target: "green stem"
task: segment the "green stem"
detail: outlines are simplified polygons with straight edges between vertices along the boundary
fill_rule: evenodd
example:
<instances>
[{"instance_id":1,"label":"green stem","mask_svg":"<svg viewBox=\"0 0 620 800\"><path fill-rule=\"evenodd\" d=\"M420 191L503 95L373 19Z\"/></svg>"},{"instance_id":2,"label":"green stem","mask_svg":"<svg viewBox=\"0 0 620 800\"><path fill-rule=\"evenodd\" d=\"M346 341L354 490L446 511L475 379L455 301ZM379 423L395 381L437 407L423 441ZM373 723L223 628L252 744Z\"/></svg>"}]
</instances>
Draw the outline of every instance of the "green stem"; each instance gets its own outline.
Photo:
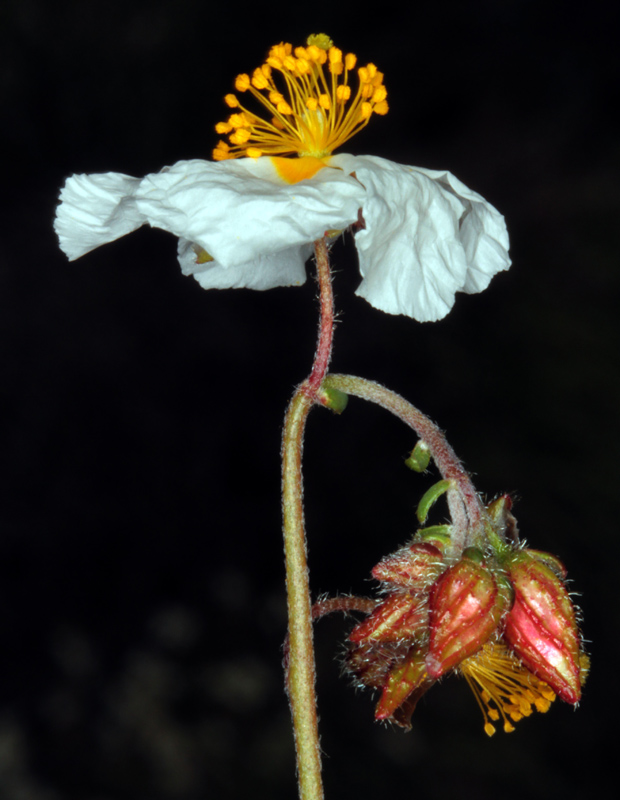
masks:
<instances>
[{"instance_id":1,"label":"green stem","mask_svg":"<svg viewBox=\"0 0 620 800\"><path fill-rule=\"evenodd\" d=\"M451 482L452 486L446 493L453 525L453 543L455 550L462 550L465 546L478 543L479 537L484 537L484 527L485 510L467 473L441 431L429 418L402 397L379 384L359 377L333 374L329 374L323 383L326 389L334 389L372 402L391 412L414 430L420 438L428 447L442 478Z\"/></svg>"},{"instance_id":2,"label":"green stem","mask_svg":"<svg viewBox=\"0 0 620 800\"><path fill-rule=\"evenodd\" d=\"M318 344L311 374L296 390L285 416L282 449L282 501L288 611L288 646L287 687L291 709L296 749L300 800L322 800L323 794L315 687L315 668L311 605L303 508L302 454L305 425L310 409L319 399L318 394L327 372L331 355L334 320L333 296L328 251L325 239L314 242L321 304Z\"/></svg>"}]
</instances>

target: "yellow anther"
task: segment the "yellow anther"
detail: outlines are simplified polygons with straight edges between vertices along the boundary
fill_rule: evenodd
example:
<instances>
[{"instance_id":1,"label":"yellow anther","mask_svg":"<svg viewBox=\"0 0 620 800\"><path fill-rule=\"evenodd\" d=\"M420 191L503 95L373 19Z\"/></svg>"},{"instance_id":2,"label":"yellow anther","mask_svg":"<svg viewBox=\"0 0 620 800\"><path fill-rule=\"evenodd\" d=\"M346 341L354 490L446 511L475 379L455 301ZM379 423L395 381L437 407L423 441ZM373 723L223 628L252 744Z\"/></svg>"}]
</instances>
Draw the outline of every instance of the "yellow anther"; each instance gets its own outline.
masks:
<instances>
[{"instance_id":1,"label":"yellow anther","mask_svg":"<svg viewBox=\"0 0 620 800\"><path fill-rule=\"evenodd\" d=\"M233 128L248 127L248 120L244 113L240 113L231 115L228 120L228 124Z\"/></svg>"},{"instance_id":2,"label":"yellow anther","mask_svg":"<svg viewBox=\"0 0 620 800\"><path fill-rule=\"evenodd\" d=\"M373 110L376 114L380 115L384 115L388 113L389 107L387 101L382 101L375 106Z\"/></svg>"},{"instance_id":3,"label":"yellow anther","mask_svg":"<svg viewBox=\"0 0 620 800\"><path fill-rule=\"evenodd\" d=\"M541 697L535 700L535 706L538 711L542 713L546 713L550 707L551 701L545 697Z\"/></svg>"},{"instance_id":4,"label":"yellow anther","mask_svg":"<svg viewBox=\"0 0 620 800\"><path fill-rule=\"evenodd\" d=\"M334 46L329 48L328 54L329 60L331 64L342 63L342 50Z\"/></svg>"},{"instance_id":5,"label":"yellow anther","mask_svg":"<svg viewBox=\"0 0 620 800\"><path fill-rule=\"evenodd\" d=\"M496 731L495 727L489 722L486 722L484 726L484 730L486 734L490 737L494 735Z\"/></svg>"},{"instance_id":6,"label":"yellow anther","mask_svg":"<svg viewBox=\"0 0 620 800\"><path fill-rule=\"evenodd\" d=\"M378 103L386 99L387 95L387 91L384 86L380 86L375 89L372 96L372 100L374 103Z\"/></svg>"},{"instance_id":7,"label":"yellow anther","mask_svg":"<svg viewBox=\"0 0 620 800\"><path fill-rule=\"evenodd\" d=\"M263 90L268 88L269 83L263 72L259 67L254 72L252 78L252 86L259 90Z\"/></svg>"},{"instance_id":8,"label":"yellow anther","mask_svg":"<svg viewBox=\"0 0 620 800\"><path fill-rule=\"evenodd\" d=\"M515 729L513 725L512 725L507 721L505 721L504 726L504 731L507 733L514 732Z\"/></svg>"},{"instance_id":9,"label":"yellow anther","mask_svg":"<svg viewBox=\"0 0 620 800\"><path fill-rule=\"evenodd\" d=\"M233 93L225 97L228 106L239 112L215 127L218 133L228 135L230 145L225 149L218 143L213 157L219 160L225 158L295 155L323 160L367 124L373 113L387 113L386 91L382 84L383 76L372 63L357 70L358 87L349 85L358 59L351 53L343 54L324 33L308 37L307 47L294 47L289 43L282 42L272 47L264 63L253 71L251 80L244 72L235 79L236 92L248 92L266 108L268 113L263 117L250 110Z\"/></svg>"},{"instance_id":10,"label":"yellow anther","mask_svg":"<svg viewBox=\"0 0 620 800\"><path fill-rule=\"evenodd\" d=\"M351 94L351 90L350 86L346 85L341 85L337 87L336 96L338 102L343 103L349 100Z\"/></svg>"},{"instance_id":11,"label":"yellow anther","mask_svg":"<svg viewBox=\"0 0 620 800\"><path fill-rule=\"evenodd\" d=\"M325 34L321 33L322 34L312 34L308 36L307 40L307 44L315 46L323 50L327 50L333 46L333 42L331 38Z\"/></svg>"},{"instance_id":12,"label":"yellow anther","mask_svg":"<svg viewBox=\"0 0 620 800\"><path fill-rule=\"evenodd\" d=\"M249 75L245 74L241 74L236 77L235 83L235 87L237 91L241 92L245 92L250 86L250 80Z\"/></svg>"},{"instance_id":13,"label":"yellow anther","mask_svg":"<svg viewBox=\"0 0 620 800\"><path fill-rule=\"evenodd\" d=\"M246 129L240 128L231 134L229 138L232 144L239 145L245 144L249 140L251 133Z\"/></svg>"},{"instance_id":14,"label":"yellow anther","mask_svg":"<svg viewBox=\"0 0 620 800\"><path fill-rule=\"evenodd\" d=\"M292 52L292 46L287 43L281 43L278 45L274 45L269 52L269 56L282 60Z\"/></svg>"},{"instance_id":15,"label":"yellow anther","mask_svg":"<svg viewBox=\"0 0 620 800\"><path fill-rule=\"evenodd\" d=\"M230 149L228 144L224 141L220 141L217 145L212 154L215 161L225 160L231 158L229 151Z\"/></svg>"}]
</instances>

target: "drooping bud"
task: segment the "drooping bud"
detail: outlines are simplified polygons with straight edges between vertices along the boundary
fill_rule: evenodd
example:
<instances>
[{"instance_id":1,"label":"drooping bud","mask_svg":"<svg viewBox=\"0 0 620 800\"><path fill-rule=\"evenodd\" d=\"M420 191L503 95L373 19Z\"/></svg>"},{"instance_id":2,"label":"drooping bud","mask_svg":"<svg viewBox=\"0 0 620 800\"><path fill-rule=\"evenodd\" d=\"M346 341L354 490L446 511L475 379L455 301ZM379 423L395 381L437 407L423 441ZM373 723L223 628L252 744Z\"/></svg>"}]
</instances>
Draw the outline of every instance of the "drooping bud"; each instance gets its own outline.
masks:
<instances>
[{"instance_id":1,"label":"drooping bud","mask_svg":"<svg viewBox=\"0 0 620 800\"><path fill-rule=\"evenodd\" d=\"M508 582L499 574L494 574L485 566L483 554L479 549L471 547L465 550L461 561L444 572L432 588L430 598L430 643L426 663L426 670L431 677L438 678L481 649L498 627L502 618L509 609L512 598Z\"/></svg>"},{"instance_id":2,"label":"drooping bud","mask_svg":"<svg viewBox=\"0 0 620 800\"><path fill-rule=\"evenodd\" d=\"M434 544L427 542L416 542L399 550L383 559L372 569L372 575L376 580L392 583L398 586L406 588L412 591L420 591L431 585L444 568L441 550Z\"/></svg>"},{"instance_id":3,"label":"drooping bud","mask_svg":"<svg viewBox=\"0 0 620 800\"><path fill-rule=\"evenodd\" d=\"M426 602L417 598L406 592L394 592L375 608L364 620L354 627L349 636L349 641L359 644L381 641L386 642L394 642L406 639L413 640L421 635L428 625L428 606Z\"/></svg>"},{"instance_id":4,"label":"drooping bud","mask_svg":"<svg viewBox=\"0 0 620 800\"><path fill-rule=\"evenodd\" d=\"M574 704L578 702L581 696L580 661L580 639L573 605L563 583L554 570L538 558L538 554L531 555L526 551L521 551L505 566L515 591L515 603L506 618L504 636L516 654L531 672L550 686L565 701Z\"/></svg>"},{"instance_id":5,"label":"drooping bud","mask_svg":"<svg viewBox=\"0 0 620 800\"><path fill-rule=\"evenodd\" d=\"M412 647L406 657L391 669L386 682L380 699L375 710L375 719L379 720L388 719L407 699L411 694L427 680L424 658L424 654L414 647Z\"/></svg>"}]
</instances>

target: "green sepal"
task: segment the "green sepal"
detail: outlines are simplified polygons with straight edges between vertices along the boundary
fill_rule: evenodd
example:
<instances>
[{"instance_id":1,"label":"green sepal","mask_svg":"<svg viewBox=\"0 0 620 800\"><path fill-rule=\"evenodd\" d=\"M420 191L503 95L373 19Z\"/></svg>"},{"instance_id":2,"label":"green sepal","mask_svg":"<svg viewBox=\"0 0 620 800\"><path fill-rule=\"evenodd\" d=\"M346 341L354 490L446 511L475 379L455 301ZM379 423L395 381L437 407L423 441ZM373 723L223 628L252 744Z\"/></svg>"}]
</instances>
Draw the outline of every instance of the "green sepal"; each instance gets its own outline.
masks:
<instances>
[{"instance_id":1,"label":"green sepal","mask_svg":"<svg viewBox=\"0 0 620 800\"><path fill-rule=\"evenodd\" d=\"M415 542L428 542L438 547L440 550L451 543L451 535L452 527L446 523L442 525L436 525L421 529L418 530L415 537Z\"/></svg>"},{"instance_id":2,"label":"green sepal","mask_svg":"<svg viewBox=\"0 0 620 800\"><path fill-rule=\"evenodd\" d=\"M431 455L429 447L423 440L419 440L409 456L405 461L405 465L412 470L421 473L425 471L429 464Z\"/></svg>"},{"instance_id":3,"label":"green sepal","mask_svg":"<svg viewBox=\"0 0 620 800\"><path fill-rule=\"evenodd\" d=\"M443 480L430 487L419 502L417 510L417 518L420 523L424 523L430 510L439 497L447 491L452 485L452 481L448 480Z\"/></svg>"},{"instance_id":4,"label":"green sepal","mask_svg":"<svg viewBox=\"0 0 620 800\"><path fill-rule=\"evenodd\" d=\"M333 387L326 387L322 385L318 392L318 399L321 404L331 410L335 413L340 414L344 411L347 406L349 398L347 394Z\"/></svg>"}]
</instances>

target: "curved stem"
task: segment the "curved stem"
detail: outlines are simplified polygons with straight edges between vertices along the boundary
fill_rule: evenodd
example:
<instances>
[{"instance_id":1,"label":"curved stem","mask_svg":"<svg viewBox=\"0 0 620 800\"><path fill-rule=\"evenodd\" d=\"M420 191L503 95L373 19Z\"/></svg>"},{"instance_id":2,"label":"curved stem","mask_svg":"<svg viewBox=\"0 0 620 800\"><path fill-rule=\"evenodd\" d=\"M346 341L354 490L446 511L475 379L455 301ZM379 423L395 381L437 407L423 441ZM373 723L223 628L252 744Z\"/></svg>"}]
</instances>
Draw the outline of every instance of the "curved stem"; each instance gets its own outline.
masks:
<instances>
[{"instance_id":1,"label":"curved stem","mask_svg":"<svg viewBox=\"0 0 620 800\"><path fill-rule=\"evenodd\" d=\"M303 508L302 456L305 425L310 410L317 401L318 394L328 369L332 349L334 309L327 244L324 239L315 242L315 249L321 306L318 344L311 374L296 390L285 417L282 447L282 500L288 612L289 617L288 642L287 684L295 737L300 800L322 800L323 796L315 687L315 673L311 605Z\"/></svg>"},{"instance_id":2,"label":"curved stem","mask_svg":"<svg viewBox=\"0 0 620 800\"><path fill-rule=\"evenodd\" d=\"M428 447L431 455L443 479L451 481L454 487L448 490L447 497L453 524L453 543L457 549L462 549L466 544L473 544L478 535L483 535L484 508L467 473L441 431L429 418L402 397L379 384L365 379L353 376L330 374L325 379L324 386L373 402L391 412L415 431Z\"/></svg>"}]
</instances>

